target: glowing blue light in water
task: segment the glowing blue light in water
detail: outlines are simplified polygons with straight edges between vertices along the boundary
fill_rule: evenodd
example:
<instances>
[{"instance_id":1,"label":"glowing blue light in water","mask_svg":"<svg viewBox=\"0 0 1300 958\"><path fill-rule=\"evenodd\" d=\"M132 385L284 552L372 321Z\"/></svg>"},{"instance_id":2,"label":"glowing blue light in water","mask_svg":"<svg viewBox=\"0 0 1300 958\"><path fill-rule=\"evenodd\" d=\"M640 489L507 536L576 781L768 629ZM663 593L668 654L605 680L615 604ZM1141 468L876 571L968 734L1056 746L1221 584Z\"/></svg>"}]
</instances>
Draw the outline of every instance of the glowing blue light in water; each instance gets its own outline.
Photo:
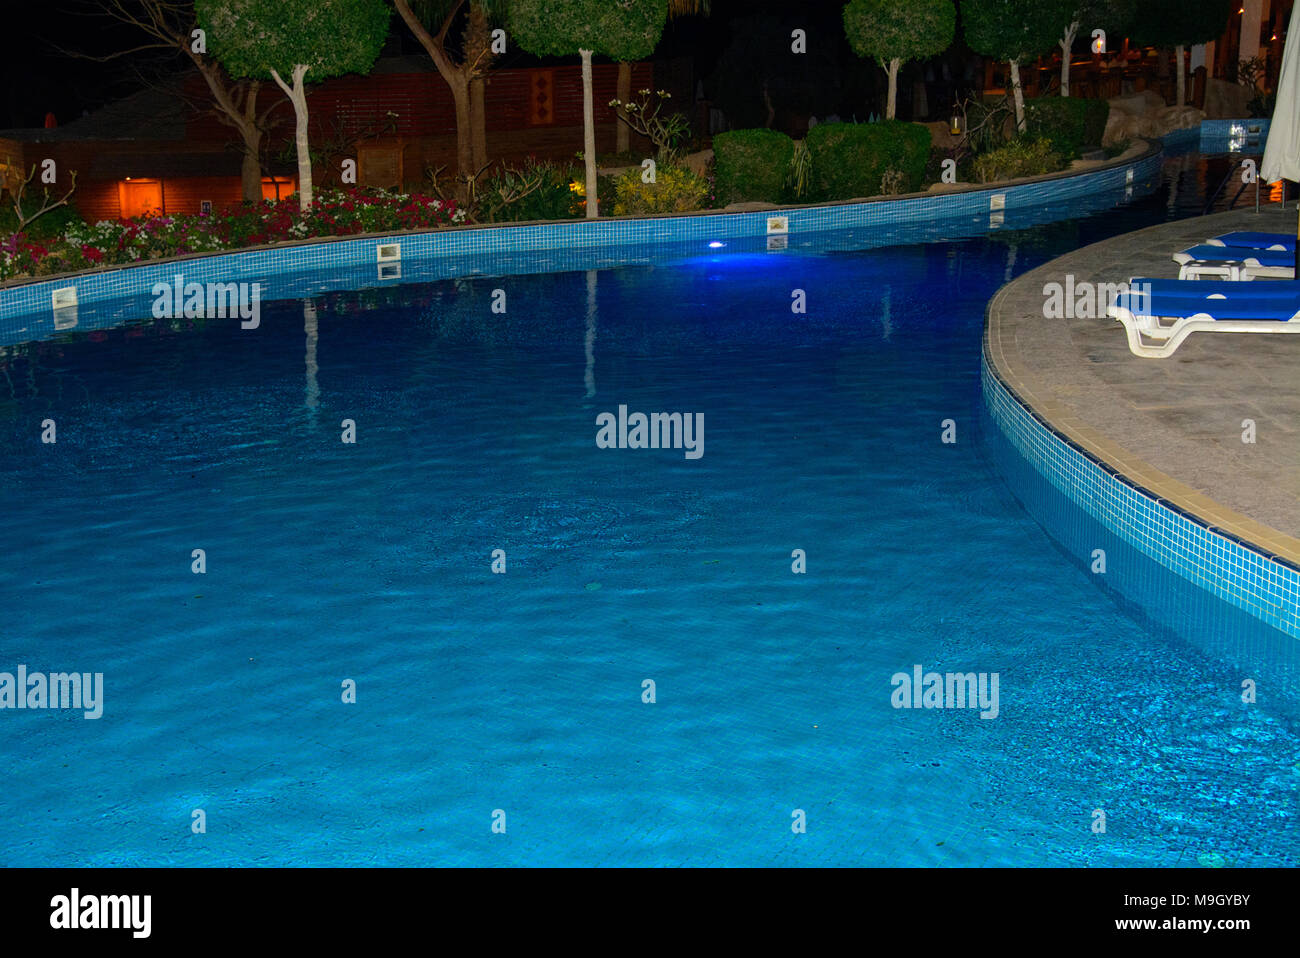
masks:
<instances>
[{"instance_id":1,"label":"glowing blue light in water","mask_svg":"<svg viewBox=\"0 0 1300 958\"><path fill-rule=\"evenodd\" d=\"M708 246L715 249L725 247L726 244L723 242L717 240L709 242Z\"/></svg>"}]
</instances>

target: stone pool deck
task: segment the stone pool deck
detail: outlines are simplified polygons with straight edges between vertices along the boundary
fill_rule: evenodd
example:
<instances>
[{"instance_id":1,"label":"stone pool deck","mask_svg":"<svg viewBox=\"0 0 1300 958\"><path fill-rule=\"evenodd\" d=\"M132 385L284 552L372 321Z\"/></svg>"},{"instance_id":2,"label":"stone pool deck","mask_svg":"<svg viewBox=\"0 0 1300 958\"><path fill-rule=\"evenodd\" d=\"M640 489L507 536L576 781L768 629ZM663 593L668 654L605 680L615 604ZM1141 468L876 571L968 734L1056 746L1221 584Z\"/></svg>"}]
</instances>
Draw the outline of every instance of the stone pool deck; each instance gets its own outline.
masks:
<instances>
[{"instance_id":1,"label":"stone pool deck","mask_svg":"<svg viewBox=\"0 0 1300 958\"><path fill-rule=\"evenodd\" d=\"M1168 359L1145 359L1131 354L1122 325L1112 319L1044 319L1045 285L1073 275L1074 283L1117 283L1134 276L1177 277L1171 253L1227 231L1244 230L1296 233L1296 208L1293 202L1284 211L1276 204L1174 222L1137 231L1077 250L1017 278L997 293L988 307L986 343L989 359L1007 384L1051 426L1124 475L1187 512L1294 564L1300 561L1300 336L1196 332ZM1256 423L1256 443L1242 442L1244 419Z\"/></svg>"}]
</instances>

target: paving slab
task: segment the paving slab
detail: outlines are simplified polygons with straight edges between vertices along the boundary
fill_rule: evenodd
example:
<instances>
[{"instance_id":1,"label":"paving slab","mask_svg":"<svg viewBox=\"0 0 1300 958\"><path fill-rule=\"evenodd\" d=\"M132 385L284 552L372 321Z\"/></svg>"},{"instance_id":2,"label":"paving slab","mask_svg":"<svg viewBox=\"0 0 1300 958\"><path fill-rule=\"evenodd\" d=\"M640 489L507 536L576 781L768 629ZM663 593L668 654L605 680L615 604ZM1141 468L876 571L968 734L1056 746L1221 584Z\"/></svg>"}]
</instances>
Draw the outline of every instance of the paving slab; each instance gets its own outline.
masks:
<instances>
[{"instance_id":1,"label":"paving slab","mask_svg":"<svg viewBox=\"0 0 1300 958\"><path fill-rule=\"evenodd\" d=\"M1003 287L988 305L988 355L1001 376L1048 422L1099 458L1181 508L1272 553L1300 563L1300 335L1193 332L1169 359L1147 359L1131 354L1122 324L1107 317L1045 318L1048 283L1119 283L1136 276L1177 278L1172 253L1229 231L1296 232L1297 206L1272 203L1257 213L1251 208L1161 224L1085 247L1036 268ZM1243 442L1243 419L1255 422L1255 443Z\"/></svg>"}]
</instances>

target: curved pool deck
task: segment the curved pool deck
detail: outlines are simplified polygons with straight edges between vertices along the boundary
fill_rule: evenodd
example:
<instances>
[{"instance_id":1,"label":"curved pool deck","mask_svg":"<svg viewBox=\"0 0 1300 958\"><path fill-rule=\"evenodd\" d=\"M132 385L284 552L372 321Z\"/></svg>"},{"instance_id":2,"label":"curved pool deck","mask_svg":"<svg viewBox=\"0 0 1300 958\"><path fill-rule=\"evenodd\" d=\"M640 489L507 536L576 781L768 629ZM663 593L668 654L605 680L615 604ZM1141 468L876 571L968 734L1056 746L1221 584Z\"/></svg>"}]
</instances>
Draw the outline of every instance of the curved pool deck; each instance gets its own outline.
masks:
<instances>
[{"instance_id":1,"label":"curved pool deck","mask_svg":"<svg viewBox=\"0 0 1300 958\"><path fill-rule=\"evenodd\" d=\"M1124 483L1202 526L1270 559L1273 567L1294 571L1300 563L1300 337L1195 333L1167 360L1133 356L1120 323L1105 317L1061 319L1044 318L1047 283L1118 283L1135 276L1176 277L1172 252L1231 230L1293 231L1297 210L1271 204L1257 214L1253 208L1157 225L1079 249L1024 274L1000 289L988 306L984 350L992 371L1038 421ZM1243 420L1255 421L1255 443L1243 442Z\"/></svg>"}]
</instances>

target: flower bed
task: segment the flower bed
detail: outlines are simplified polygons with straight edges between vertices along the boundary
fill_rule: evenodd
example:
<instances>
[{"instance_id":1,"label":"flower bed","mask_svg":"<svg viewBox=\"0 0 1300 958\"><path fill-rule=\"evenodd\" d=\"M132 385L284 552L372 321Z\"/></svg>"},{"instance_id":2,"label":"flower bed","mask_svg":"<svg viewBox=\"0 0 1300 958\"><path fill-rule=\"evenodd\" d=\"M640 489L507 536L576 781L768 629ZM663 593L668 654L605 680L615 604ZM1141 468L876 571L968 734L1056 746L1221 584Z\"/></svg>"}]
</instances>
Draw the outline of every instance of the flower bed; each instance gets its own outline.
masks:
<instances>
[{"instance_id":1,"label":"flower bed","mask_svg":"<svg viewBox=\"0 0 1300 958\"><path fill-rule=\"evenodd\" d=\"M296 198L229 207L212 215L157 215L91 224L73 223L56 239L35 239L18 232L0 241L0 280L73 271L101 265L118 265L184 254L220 251L309 238L402 230L426 229L459 224L466 220L466 213L451 202L419 194L396 193L379 189L320 190L311 209L300 211Z\"/></svg>"}]
</instances>

